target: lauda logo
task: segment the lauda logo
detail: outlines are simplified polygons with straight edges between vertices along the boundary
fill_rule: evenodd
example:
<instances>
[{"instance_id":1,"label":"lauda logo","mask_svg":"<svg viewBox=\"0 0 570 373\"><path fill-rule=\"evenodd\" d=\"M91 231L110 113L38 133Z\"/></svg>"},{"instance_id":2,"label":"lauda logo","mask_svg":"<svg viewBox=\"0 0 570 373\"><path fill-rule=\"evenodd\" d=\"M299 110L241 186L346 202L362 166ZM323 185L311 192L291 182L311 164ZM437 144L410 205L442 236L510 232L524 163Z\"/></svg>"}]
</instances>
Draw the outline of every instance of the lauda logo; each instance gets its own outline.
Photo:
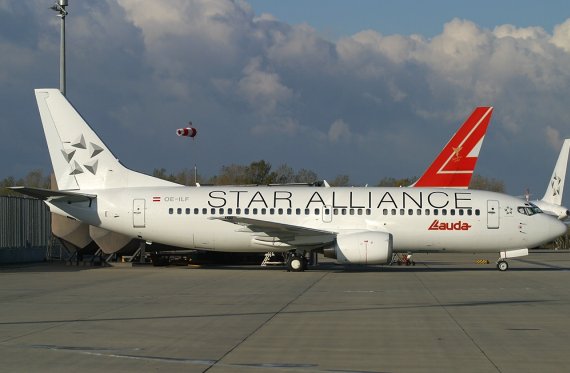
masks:
<instances>
[{"instance_id":1,"label":"lauda logo","mask_svg":"<svg viewBox=\"0 0 570 373\"><path fill-rule=\"evenodd\" d=\"M453 223L440 222L440 221L436 219L432 223L428 229L429 230L436 230L449 231L460 230L465 231L470 229L472 227L468 223L460 221Z\"/></svg>"}]
</instances>

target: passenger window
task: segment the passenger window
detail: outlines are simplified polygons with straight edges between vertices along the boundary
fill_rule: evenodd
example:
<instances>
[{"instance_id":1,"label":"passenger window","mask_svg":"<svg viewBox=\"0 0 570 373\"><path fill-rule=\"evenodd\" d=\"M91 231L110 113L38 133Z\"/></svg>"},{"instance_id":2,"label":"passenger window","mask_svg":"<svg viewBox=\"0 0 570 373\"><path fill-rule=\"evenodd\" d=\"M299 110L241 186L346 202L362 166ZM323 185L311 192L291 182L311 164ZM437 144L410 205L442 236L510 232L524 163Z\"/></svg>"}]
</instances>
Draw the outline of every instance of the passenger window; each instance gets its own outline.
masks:
<instances>
[{"instance_id":1,"label":"passenger window","mask_svg":"<svg viewBox=\"0 0 570 373\"><path fill-rule=\"evenodd\" d=\"M355 212L354 209L349 209L349 213L350 215L354 215Z\"/></svg>"},{"instance_id":2,"label":"passenger window","mask_svg":"<svg viewBox=\"0 0 570 373\"><path fill-rule=\"evenodd\" d=\"M249 208L245 208L244 210L244 214L247 215L249 215Z\"/></svg>"},{"instance_id":3,"label":"passenger window","mask_svg":"<svg viewBox=\"0 0 570 373\"><path fill-rule=\"evenodd\" d=\"M438 209L434 209L433 213L434 212L433 216L434 215L438 215L439 214L439 210Z\"/></svg>"},{"instance_id":4,"label":"passenger window","mask_svg":"<svg viewBox=\"0 0 570 373\"><path fill-rule=\"evenodd\" d=\"M327 207L324 211L325 215L330 215L330 209L328 208Z\"/></svg>"},{"instance_id":5,"label":"passenger window","mask_svg":"<svg viewBox=\"0 0 570 373\"><path fill-rule=\"evenodd\" d=\"M241 209L240 208L236 208L236 215L240 215L241 213Z\"/></svg>"},{"instance_id":6,"label":"passenger window","mask_svg":"<svg viewBox=\"0 0 570 373\"><path fill-rule=\"evenodd\" d=\"M228 209L227 211L230 216L232 213L232 208L228 208Z\"/></svg>"},{"instance_id":7,"label":"passenger window","mask_svg":"<svg viewBox=\"0 0 570 373\"><path fill-rule=\"evenodd\" d=\"M292 215L292 210L293 209L289 208L287 210L287 215Z\"/></svg>"},{"instance_id":8,"label":"passenger window","mask_svg":"<svg viewBox=\"0 0 570 373\"><path fill-rule=\"evenodd\" d=\"M383 215L388 215L388 209L383 209Z\"/></svg>"},{"instance_id":9,"label":"passenger window","mask_svg":"<svg viewBox=\"0 0 570 373\"><path fill-rule=\"evenodd\" d=\"M396 209L391 209L391 215L396 215Z\"/></svg>"},{"instance_id":10,"label":"passenger window","mask_svg":"<svg viewBox=\"0 0 570 373\"><path fill-rule=\"evenodd\" d=\"M173 208L169 208L169 214L173 214L174 211Z\"/></svg>"},{"instance_id":11,"label":"passenger window","mask_svg":"<svg viewBox=\"0 0 570 373\"><path fill-rule=\"evenodd\" d=\"M371 215L371 209L366 209L366 215Z\"/></svg>"},{"instance_id":12,"label":"passenger window","mask_svg":"<svg viewBox=\"0 0 570 373\"><path fill-rule=\"evenodd\" d=\"M278 214L281 215L283 215L283 208L279 208L278 210Z\"/></svg>"},{"instance_id":13,"label":"passenger window","mask_svg":"<svg viewBox=\"0 0 570 373\"><path fill-rule=\"evenodd\" d=\"M472 210L470 209L467 210L467 215L470 216L472 215Z\"/></svg>"},{"instance_id":14,"label":"passenger window","mask_svg":"<svg viewBox=\"0 0 570 373\"><path fill-rule=\"evenodd\" d=\"M460 209L459 208L458 212L460 216L463 216L464 214L464 210Z\"/></svg>"},{"instance_id":15,"label":"passenger window","mask_svg":"<svg viewBox=\"0 0 570 373\"><path fill-rule=\"evenodd\" d=\"M334 210L333 208L333 213L334 215L338 215L338 210L336 207Z\"/></svg>"},{"instance_id":16,"label":"passenger window","mask_svg":"<svg viewBox=\"0 0 570 373\"><path fill-rule=\"evenodd\" d=\"M422 215L422 210L421 209L417 209L417 215Z\"/></svg>"},{"instance_id":17,"label":"passenger window","mask_svg":"<svg viewBox=\"0 0 570 373\"><path fill-rule=\"evenodd\" d=\"M222 215L224 214L224 208L220 208L219 210L219 214Z\"/></svg>"},{"instance_id":18,"label":"passenger window","mask_svg":"<svg viewBox=\"0 0 570 373\"><path fill-rule=\"evenodd\" d=\"M261 209L261 214L264 215L266 215L267 210L264 208Z\"/></svg>"},{"instance_id":19,"label":"passenger window","mask_svg":"<svg viewBox=\"0 0 570 373\"><path fill-rule=\"evenodd\" d=\"M455 214L455 209L451 209L450 211L450 215L454 216Z\"/></svg>"},{"instance_id":20,"label":"passenger window","mask_svg":"<svg viewBox=\"0 0 570 373\"><path fill-rule=\"evenodd\" d=\"M315 215L319 215L320 213L320 209L316 208L314 209Z\"/></svg>"},{"instance_id":21,"label":"passenger window","mask_svg":"<svg viewBox=\"0 0 570 373\"><path fill-rule=\"evenodd\" d=\"M305 215L309 215L310 214L310 210L309 209L305 209L304 213Z\"/></svg>"},{"instance_id":22,"label":"passenger window","mask_svg":"<svg viewBox=\"0 0 570 373\"><path fill-rule=\"evenodd\" d=\"M408 209L408 215L413 215L413 209Z\"/></svg>"},{"instance_id":23,"label":"passenger window","mask_svg":"<svg viewBox=\"0 0 570 373\"><path fill-rule=\"evenodd\" d=\"M203 208L202 210L202 214L205 215L207 215L207 208Z\"/></svg>"},{"instance_id":24,"label":"passenger window","mask_svg":"<svg viewBox=\"0 0 570 373\"><path fill-rule=\"evenodd\" d=\"M358 215L362 215L362 209L358 209L357 212Z\"/></svg>"},{"instance_id":25,"label":"passenger window","mask_svg":"<svg viewBox=\"0 0 570 373\"><path fill-rule=\"evenodd\" d=\"M347 213L347 209L344 209L344 207L341 211L342 215L346 215Z\"/></svg>"},{"instance_id":26,"label":"passenger window","mask_svg":"<svg viewBox=\"0 0 570 373\"><path fill-rule=\"evenodd\" d=\"M269 213L271 214L269 215L274 215L275 213L275 209L274 208L270 208Z\"/></svg>"},{"instance_id":27,"label":"passenger window","mask_svg":"<svg viewBox=\"0 0 570 373\"><path fill-rule=\"evenodd\" d=\"M400 209L400 215L404 215L405 214L405 210L404 209Z\"/></svg>"},{"instance_id":28,"label":"passenger window","mask_svg":"<svg viewBox=\"0 0 570 373\"><path fill-rule=\"evenodd\" d=\"M252 211L253 215L257 215L258 213L258 209L257 208L253 208Z\"/></svg>"},{"instance_id":29,"label":"passenger window","mask_svg":"<svg viewBox=\"0 0 570 373\"><path fill-rule=\"evenodd\" d=\"M296 208L296 215L301 215L301 209L300 208Z\"/></svg>"},{"instance_id":30,"label":"passenger window","mask_svg":"<svg viewBox=\"0 0 570 373\"><path fill-rule=\"evenodd\" d=\"M185 211L185 212L187 215L190 214L191 209L190 208L186 208Z\"/></svg>"},{"instance_id":31,"label":"passenger window","mask_svg":"<svg viewBox=\"0 0 570 373\"><path fill-rule=\"evenodd\" d=\"M478 216L480 215L480 210L478 209L475 210L475 215Z\"/></svg>"},{"instance_id":32,"label":"passenger window","mask_svg":"<svg viewBox=\"0 0 570 373\"><path fill-rule=\"evenodd\" d=\"M429 209L425 209L425 215L428 216L430 215L430 210Z\"/></svg>"},{"instance_id":33,"label":"passenger window","mask_svg":"<svg viewBox=\"0 0 570 373\"><path fill-rule=\"evenodd\" d=\"M216 209L215 208L211 208L211 215L215 215L216 213Z\"/></svg>"},{"instance_id":34,"label":"passenger window","mask_svg":"<svg viewBox=\"0 0 570 373\"><path fill-rule=\"evenodd\" d=\"M199 209L198 208L194 208L194 214L197 215L199 214Z\"/></svg>"},{"instance_id":35,"label":"passenger window","mask_svg":"<svg viewBox=\"0 0 570 373\"><path fill-rule=\"evenodd\" d=\"M442 215L447 215L447 210L446 209L442 209Z\"/></svg>"}]
</instances>

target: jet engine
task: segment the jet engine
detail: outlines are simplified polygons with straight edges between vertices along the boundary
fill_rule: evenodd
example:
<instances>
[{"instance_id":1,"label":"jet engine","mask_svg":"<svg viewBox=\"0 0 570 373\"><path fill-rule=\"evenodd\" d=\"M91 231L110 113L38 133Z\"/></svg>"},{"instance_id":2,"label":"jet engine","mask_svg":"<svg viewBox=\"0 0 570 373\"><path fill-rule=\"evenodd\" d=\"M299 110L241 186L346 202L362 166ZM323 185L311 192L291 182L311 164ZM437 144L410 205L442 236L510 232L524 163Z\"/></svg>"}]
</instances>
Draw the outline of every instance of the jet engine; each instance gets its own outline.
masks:
<instances>
[{"instance_id":1,"label":"jet engine","mask_svg":"<svg viewBox=\"0 0 570 373\"><path fill-rule=\"evenodd\" d=\"M359 232L342 233L338 234L333 248L325 249L325 256L337 259L338 263L349 264L386 264L390 262L392 258L393 243L391 234L385 232L365 231L357 231Z\"/></svg>"}]
</instances>

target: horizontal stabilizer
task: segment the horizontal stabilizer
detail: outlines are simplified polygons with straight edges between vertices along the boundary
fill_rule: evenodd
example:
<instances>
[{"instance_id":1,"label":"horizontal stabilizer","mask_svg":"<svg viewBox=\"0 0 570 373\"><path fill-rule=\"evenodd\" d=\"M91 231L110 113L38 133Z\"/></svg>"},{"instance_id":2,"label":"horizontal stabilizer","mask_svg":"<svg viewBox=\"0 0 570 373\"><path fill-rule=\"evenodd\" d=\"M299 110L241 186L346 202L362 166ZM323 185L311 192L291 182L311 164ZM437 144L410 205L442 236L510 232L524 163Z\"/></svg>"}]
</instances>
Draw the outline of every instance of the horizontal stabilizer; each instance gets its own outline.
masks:
<instances>
[{"instance_id":1,"label":"horizontal stabilizer","mask_svg":"<svg viewBox=\"0 0 570 373\"><path fill-rule=\"evenodd\" d=\"M11 187L7 188L16 192L46 201L51 202L68 202L72 203L81 202L88 202L90 203L98 196L89 194L79 193L64 191L58 191L40 188L22 187Z\"/></svg>"}]
</instances>

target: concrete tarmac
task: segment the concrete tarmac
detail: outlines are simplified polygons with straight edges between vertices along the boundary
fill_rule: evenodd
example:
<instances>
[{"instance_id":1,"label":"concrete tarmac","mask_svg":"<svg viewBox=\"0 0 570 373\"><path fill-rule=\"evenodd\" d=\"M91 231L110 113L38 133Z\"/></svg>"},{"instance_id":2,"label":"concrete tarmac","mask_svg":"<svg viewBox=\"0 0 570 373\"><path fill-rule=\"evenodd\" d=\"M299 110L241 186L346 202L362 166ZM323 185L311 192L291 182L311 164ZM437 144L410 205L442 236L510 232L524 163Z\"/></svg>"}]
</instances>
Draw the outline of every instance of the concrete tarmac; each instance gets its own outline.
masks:
<instances>
[{"instance_id":1,"label":"concrete tarmac","mask_svg":"<svg viewBox=\"0 0 570 373\"><path fill-rule=\"evenodd\" d=\"M347 269L329 263L303 273L288 273L280 267L265 268L250 266L222 267L171 267L93 268L46 264L0 268L0 372L134 372L157 371L218 372L570 372L570 253L533 253L528 257L510 260L510 271L500 273L494 266L495 255L432 254L415 256L415 267L358 267ZM491 264L474 264L477 258L491 259Z\"/></svg>"}]
</instances>

